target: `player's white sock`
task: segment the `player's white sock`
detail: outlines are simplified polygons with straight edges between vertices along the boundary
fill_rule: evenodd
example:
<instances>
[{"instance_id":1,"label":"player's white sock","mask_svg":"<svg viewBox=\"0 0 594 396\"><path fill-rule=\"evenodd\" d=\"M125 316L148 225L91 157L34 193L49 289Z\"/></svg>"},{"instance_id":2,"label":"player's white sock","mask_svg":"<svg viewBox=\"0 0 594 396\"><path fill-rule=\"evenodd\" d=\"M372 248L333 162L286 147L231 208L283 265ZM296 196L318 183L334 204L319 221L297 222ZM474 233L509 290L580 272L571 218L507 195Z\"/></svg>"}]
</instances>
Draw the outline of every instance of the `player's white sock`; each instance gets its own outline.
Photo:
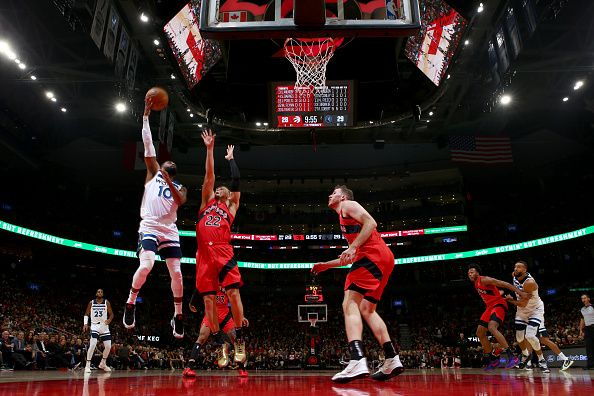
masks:
<instances>
[{"instance_id":1,"label":"player's white sock","mask_svg":"<svg viewBox=\"0 0 594 396\"><path fill-rule=\"evenodd\" d=\"M132 289L131 289L129 293L129 298L128 296L127 304L135 304L139 291L134 292Z\"/></svg>"},{"instance_id":2,"label":"player's white sock","mask_svg":"<svg viewBox=\"0 0 594 396\"><path fill-rule=\"evenodd\" d=\"M522 351L522 355L525 357L529 357L529 353L528 349L523 349Z\"/></svg>"},{"instance_id":3,"label":"player's white sock","mask_svg":"<svg viewBox=\"0 0 594 396\"><path fill-rule=\"evenodd\" d=\"M565 353L561 352L558 355L558 357L562 360L568 360L567 356L563 354Z\"/></svg>"}]
</instances>

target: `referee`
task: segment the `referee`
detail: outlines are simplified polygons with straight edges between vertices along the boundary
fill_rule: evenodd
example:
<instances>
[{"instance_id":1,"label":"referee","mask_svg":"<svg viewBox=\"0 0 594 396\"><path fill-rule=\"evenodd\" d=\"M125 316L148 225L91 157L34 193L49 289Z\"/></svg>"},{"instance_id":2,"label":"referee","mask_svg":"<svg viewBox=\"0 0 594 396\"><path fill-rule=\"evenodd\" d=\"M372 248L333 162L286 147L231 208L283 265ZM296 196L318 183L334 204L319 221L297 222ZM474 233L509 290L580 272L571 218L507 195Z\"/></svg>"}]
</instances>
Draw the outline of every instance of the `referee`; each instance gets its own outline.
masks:
<instances>
[{"instance_id":1,"label":"referee","mask_svg":"<svg viewBox=\"0 0 594 396\"><path fill-rule=\"evenodd\" d=\"M580 311L583 317L580 321L579 329L580 331L580 338L584 338L586 346L587 362L587 366L583 369L588 370L594 369L594 308L590 302L590 298L588 294L583 294L580 299L584 305Z\"/></svg>"}]
</instances>

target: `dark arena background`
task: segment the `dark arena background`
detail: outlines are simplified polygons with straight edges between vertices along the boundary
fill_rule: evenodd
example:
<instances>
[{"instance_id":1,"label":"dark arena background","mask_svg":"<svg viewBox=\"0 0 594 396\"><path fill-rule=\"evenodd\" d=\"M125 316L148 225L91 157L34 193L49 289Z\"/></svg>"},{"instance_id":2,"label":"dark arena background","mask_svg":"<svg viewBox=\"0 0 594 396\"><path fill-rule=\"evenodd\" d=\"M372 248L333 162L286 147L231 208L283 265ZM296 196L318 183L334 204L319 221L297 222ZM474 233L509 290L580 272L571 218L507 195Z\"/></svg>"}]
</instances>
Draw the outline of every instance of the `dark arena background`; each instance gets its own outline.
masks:
<instances>
[{"instance_id":1,"label":"dark arena background","mask_svg":"<svg viewBox=\"0 0 594 396\"><path fill-rule=\"evenodd\" d=\"M590 0L214 0L3 0L0 5L0 252L0 395L308 394L341 395L585 395L594 393L594 314L589 298L594 291L594 2ZM249 326L241 328L235 345L227 344L231 364L219 369L221 347L216 336L195 347L206 310L200 296L188 306L197 284L196 255L214 248L196 240L207 154L201 131L214 132L214 187L232 183L225 147L234 144L234 158L240 170L241 202L230 230L230 240L242 281L239 291ZM158 257L135 302L135 327L126 329L124 315L138 263L137 251L146 170L142 130L145 94L154 85L167 90L168 107L147 117L158 162L175 161L175 180L187 188L187 202L176 211L181 251L183 338L174 337L172 330L173 300L169 265ZM315 276L311 267L353 251L342 233L365 231L376 224L375 243L394 253L394 266L377 306L400 362L385 382L375 376L394 362L389 341L381 345L363 319L363 362L345 333L344 288L359 270L379 277L376 264L328 269ZM480 265L480 274L512 284L518 261L524 262L544 303L544 318L516 330L516 307L510 302L503 319L487 315L510 345L508 350L489 331L482 345L476 331L486 306L469 278L469 264ZM329 199L337 185L346 185L370 215L356 225L341 225ZM97 336L95 317L102 315L99 288L111 306L109 337ZM517 344L533 327L542 356ZM352 381L332 381L334 374L349 372L355 363L364 372ZM163 180L158 200L171 203L175 198ZM145 231L156 250L171 243ZM518 303L514 292L500 288L505 294L491 297ZM367 289L357 284L346 293L361 297ZM144 238L140 257L151 250ZM241 342L248 357L241 364ZM219 227L219 216L206 225Z\"/></svg>"}]
</instances>

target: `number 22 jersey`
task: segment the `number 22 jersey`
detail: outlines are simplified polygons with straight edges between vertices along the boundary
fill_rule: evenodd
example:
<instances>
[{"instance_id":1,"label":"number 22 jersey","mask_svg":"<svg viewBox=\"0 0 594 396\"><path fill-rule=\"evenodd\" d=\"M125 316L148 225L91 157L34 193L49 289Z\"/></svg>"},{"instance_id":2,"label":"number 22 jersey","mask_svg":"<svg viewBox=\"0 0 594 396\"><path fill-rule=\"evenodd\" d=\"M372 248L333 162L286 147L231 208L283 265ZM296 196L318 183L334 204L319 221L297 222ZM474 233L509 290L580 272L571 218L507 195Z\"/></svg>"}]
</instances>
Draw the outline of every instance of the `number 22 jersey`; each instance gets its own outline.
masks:
<instances>
[{"instance_id":1,"label":"number 22 jersey","mask_svg":"<svg viewBox=\"0 0 594 396\"><path fill-rule=\"evenodd\" d=\"M230 231L234 218L225 203L219 202L213 197L199 213L198 220L196 227L196 232L198 244L214 244L229 243L231 236L231 231Z\"/></svg>"}]
</instances>

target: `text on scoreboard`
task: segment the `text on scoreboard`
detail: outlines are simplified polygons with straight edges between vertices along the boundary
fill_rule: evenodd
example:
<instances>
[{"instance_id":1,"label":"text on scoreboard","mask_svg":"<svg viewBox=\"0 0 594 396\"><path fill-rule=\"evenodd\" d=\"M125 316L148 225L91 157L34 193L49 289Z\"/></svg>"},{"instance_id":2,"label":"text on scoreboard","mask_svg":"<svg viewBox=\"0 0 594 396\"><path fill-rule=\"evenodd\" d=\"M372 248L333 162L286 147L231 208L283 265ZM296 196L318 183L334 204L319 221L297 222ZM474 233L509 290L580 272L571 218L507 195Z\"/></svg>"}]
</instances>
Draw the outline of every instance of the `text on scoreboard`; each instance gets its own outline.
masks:
<instances>
[{"instance_id":1,"label":"text on scoreboard","mask_svg":"<svg viewBox=\"0 0 594 396\"><path fill-rule=\"evenodd\" d=\"M352 126L354 122L353 110L354 106L353 100L354 95L352 79L343 81L326 81L327 86L323 89L307 90L297 88L291 83L280 82L271 84L271 103L272 123L274 127L283 128L318 127L331 127Z\"/></svg>"}]
</instances>

